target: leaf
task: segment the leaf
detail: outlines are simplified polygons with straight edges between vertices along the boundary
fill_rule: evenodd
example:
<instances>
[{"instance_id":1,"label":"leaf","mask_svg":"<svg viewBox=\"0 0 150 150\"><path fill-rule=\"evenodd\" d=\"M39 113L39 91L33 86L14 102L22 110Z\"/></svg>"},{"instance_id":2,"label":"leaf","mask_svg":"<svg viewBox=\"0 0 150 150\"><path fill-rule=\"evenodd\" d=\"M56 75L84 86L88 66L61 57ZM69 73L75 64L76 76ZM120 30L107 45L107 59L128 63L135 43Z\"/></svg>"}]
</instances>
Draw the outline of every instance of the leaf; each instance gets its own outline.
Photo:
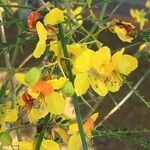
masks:
<instances>
[{"instance_id":1,"label":"leaf","mask_svg":"<svg viewBox=\"0 0 150 150\"><path fill-rule=\"evenodd\" d=\"M25 74L25 82L29 85L35 85L39 80L41 76L41 70L39 68L35 68L35 67L31 69Z\"/></svg>"},{"instance_id":2,"label":"leaf","mask_svg":"<svg viewBox=\"0 0 150 150\"><path fill-rule=\"evenodd\" d=\"M7 146L11 145L12 141L12 139L8 132L4 132L0 133L0 141L1 141L3 145Z\"/></svg>"}]
</instances>

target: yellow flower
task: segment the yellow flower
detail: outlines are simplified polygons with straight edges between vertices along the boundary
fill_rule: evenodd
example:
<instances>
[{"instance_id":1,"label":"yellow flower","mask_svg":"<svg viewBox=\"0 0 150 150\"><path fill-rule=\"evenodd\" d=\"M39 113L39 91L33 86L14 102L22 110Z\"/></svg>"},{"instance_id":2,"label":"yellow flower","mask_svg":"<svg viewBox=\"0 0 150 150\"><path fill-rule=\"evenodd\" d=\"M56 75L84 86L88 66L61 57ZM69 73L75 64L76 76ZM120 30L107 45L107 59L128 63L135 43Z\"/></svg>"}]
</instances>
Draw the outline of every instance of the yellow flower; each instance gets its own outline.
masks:
<instances>
[{"instance_id":1,"label":"yellow flower","mask_svg":"<svg viewBox=\"0 0 150 150\"><path fill-rule=\"evenodd\" d=\"M36 85L30 86L25 83L25 74L17 73L15 76L21 83L27 85L28 87L28 93L35 99L33 102L33 107L32 105L28 114L28 119L29 117L30 122L35 122L39 120L39 119L43 117L49 112L53 114L58 115L63 113L65 108L65 101L63 96L62 93L53 91L61 89L67 80L66 78L62 77L61 77L58 79L53 79L45 81L43 80L38 80L40 81L35 84ZM22 104L21 101L20 103Z\"/></svg>"},{"instance_id":2,"label":"yellow flower","mask_svg":"<svg viewBox=\"0 0 150 150\"><path fill-rule=\"evenodd\" d=\"M39 40L33 53L33 56L36 58L40 58L42 54L43 55L44 54L46 47L46 42L48 33L43 24L39 21L38 21L36 25L37 35L38 33L39 39Z\"/></svg>"},{"instance_id":3,"label":"yellow flower","mask_svg":"<svg viewBox=\"0 0 150 150\"><path fill-rule=\"evenodd\" d=\"M90 50L85 50L77 59L75 63L75 66L78 71L76 75L74 83L75 87L75 90L78 96L80 96L83 94L85 94L89 87L90 85L94 91L98 94L102 96L105 96L108 92L109 91L114 92L118 91L121 86L123 82L123 80L122 76L124 76L129 75L132 71L136 69L138 64L137 59L127 54L123 55L124 49L121 50L117 52L111 57L111 52L109 48L105 46L105 47L100 48L97 52L94 52Z\"/></svg>"},{"instance_id":4,"label":"yellow flower","mask_svg":"<svg viewBox=\"0 0 150 150\"><path fill-rule=\"evenodd\" d=\"M44 18L44 25L56 25L60 23L64 22L64 15L63 11L57 8L52 9L50 12L48 12Z\"/></svg>"},{"instance_id":5,"label":"yellow flower","mask_svg":"<svg viewBox=\"0 0 150 150\"><path fill-rule=\"evenodd\" d=\"M132 42L133 38L134 40L133 35L135 27L130 23L124 22L125 21L120 21L117 19L113 19L112 21L107 23L108 28L111 32L116 33L120 40L122 40L124 42Z\"/></svg>"},{"instance_id":6,"label":"yellow flower","mask_svg":"<svg viewBox=\"0 0 150 150\"><path fill-rule=\"evenodd\" d=\"M146 21L147 23L148 19L145 18L146 14L146 12L142 9L143 10L134 9L130 9L130 13L133 18L134 18L136 22L140 24L140 29L142 30L145 24Z\"/></svg>"},{"instance_id":7,"label":"yellow flower","mask_svg":"<svg viewBox=\"0 0 150 150\"><path fill-rule=\"evenodd\" d=\"M80 95L85 94L91 84L91 87L93 84L93 79L92 81L93 76L91 75L90 71L92 67L92 56L94 55L94 51L90 50L86 50L82 52L76 60L75 63L75 67L78 72L77 73L74 81L75 91L78 96L82 96ZM105 89L105 84L99 80L98 79L97 85L98 83L98 91L99 90L101 94L99 95L106 95L107 91L106 87ZM92 87L93 89L95 92L99 93L99 92Z\"/></svg>"},{"instance_id":8,"label":"yellow flower","mask_svg":"<svg viewBox=\"0 0 150 150\"><path fill-rule=\"evenodd\" d=\"M147 0L145 4L145 7L150 8L150 0Z\"/></svg>"},{"instance_id":9,"label":"yellow flower","mask_svg":"<svg viewBox=\"0 0 150 150\"><path fill-rule=\"evenodd\" d=\"M79 131L77 123L73 123L75 124L71 124L69 127L68 135L69 134L71 135L69 139L68 146L69 150L78 150L80 148L81 144L81 140L80 136L78 132ZM83 125L83 127L85 134L89 141L92 137L91 135L91 131L92 131L94 127L94 123L96 120L98 116L98 113L95 113L87 119Z\"/></svg>"},{"instance_id":10,"label":"yellow flower","mask_svg":"<svg viewBox=\"0 0 150 150\"><path fill-rule=\"evenodd\" d=\"M107 47L102 47L96 52L92 59L93 69L91 72L91 74L93 70L93 76L95 71L99 76L99 80L105 84L105 89L106 87L108 91L115 92L119 90L123 82L123 78L121 77L129 75L132 71L136 69L138 65L138 63L137 59L132 56L125 54L123 54L124 50L124 48L117 52L111 57L111 52L109 48ZM98 91L98 88L96 87L97 83L96 82L98 79L95 79L96 80L92 82L95 84L91 87L96 88ZM101 94L100 90L99 93L100 94Z\"/></svg>"}]
</instances>

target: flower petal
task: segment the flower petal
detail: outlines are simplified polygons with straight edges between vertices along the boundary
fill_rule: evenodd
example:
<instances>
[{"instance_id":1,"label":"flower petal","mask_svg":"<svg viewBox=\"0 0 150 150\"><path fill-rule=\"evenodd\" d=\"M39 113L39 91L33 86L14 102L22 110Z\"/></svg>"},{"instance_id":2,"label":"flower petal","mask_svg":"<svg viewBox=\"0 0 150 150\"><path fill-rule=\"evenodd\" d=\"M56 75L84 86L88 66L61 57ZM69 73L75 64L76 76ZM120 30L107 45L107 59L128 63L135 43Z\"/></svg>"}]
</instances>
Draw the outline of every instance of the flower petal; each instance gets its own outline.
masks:
<instances>
[{"instance_id":1,"label":"flower petal","mask_svg":"<svg viewBox=\"0 0 150 150\"><path fill-rule=\"evenodd\" d=\"M15 122L18 118L18 108L17 107L13 109L11 109L6 111L5 118L4 117L5 122Z\"/></svg>"},{"instance_id":2,"label":"flower petal","mask_svg":"<svg viewBox=\"0 0 150 150\"><path fill-rule=\"evenodd\" d=\"M65 144L69 143L68 142L68 136L66 132L64 132L66 131L60 128L54 128L53 130L59 134L59 135L62 139Z\"/></svg>"},{"instance_id":3,"label":"flower petal","mask_svg":"<svg viewBox=\"0 0 150 150\"><path fill-rule=\"evenodd\" d=\"M78 96L82 96L80 95L85 94L89 87L89 78L87 73L80 73L76 75L74 82L75 91L77 95Z\"/></svg>"},{"instance_id":4,"label":"flower petal","mask_svg":"<svg viewBox=\"0 0 150 150\"><path fill-rule=\"evenodd\" d=\"M35 92L43 94L45 96L50 95L53 90L53 88L51 84L46 81L42 80L39 80L38 83L37 83L33 86L32 87L33 92Z\"/></svg>"},{"instance_id":5,"label":"flower petal","mask_svg":"<svg viewBox=\"0 0 150 150\"><path fill-rule=\"evenodd\" d=\"M50 44L50 50L54 52L56 56L60 57L58 58L63 58L64 57L63 52L62 46L60 41L51 41Z\"/></svg>"},{"instance_id":6,"label":"flower petal","mask_svg":"<svg viewBox=\"0 0 150 150\"><path fill-rule=\"evenodd\" d=\"M128 55L124 55L123 54L122 59L118 67L117 66L117 71L124 75L128 75L129 74L133 71L138 67L138 62L136 58L132 56Z\"/></svg>"},{"instance_id":7,"label":"flower petal","mask_svg":"<svg viewBox=\"0 0 150 150\"><path fill-rule=\"evenodd\" d=\"M123 54L125 49L123 47L122 49L118 51L112 56L111 61L112 63L113 61L113 65L114 63L117 67L118 65L122 59Z\"/></svg>"},{"instance_id":8,"label":"flower petal","mask_svg":"<svg viewBox=\"0 0 150 150\"><path fill-rule=\"evenodd\" d=\"M91 66L91 60L92 56L94 53L94 51L90 50L86 50L82 52L81 55L78 55L80 56L76 59L75 64L75 68L80 72L84 72L88 70Z\"/></svg>"},{"instance_id":9,"label":"flower petal","mask_svg":"<svg viewBox=\"0 0 150 150\"><path fill-rule=\"evenodd\" d=\"M36 58L40 58L42 54L43 55L44 54L46 47L46 42L44 41L39 41L36 46L35 51L34 49L33 56Z\"/></svg>"},{"instance_id":10,"label":"flower petal","mask_svg":"<svg viewBox=\"0 0 150 150\"><path fill-rule=\"evenodd\" d=\"M12 144L19 147L19 150L33 150L33 143L25 141L21 141L19 142L15 142Z\"/></svg>"},{"instance_id":11,"label":"flower petal","mask_svg":"<svg viewBox=\"0 0 150 150\"><path fill-rule=\"evenodd\" d=\"M64 20L64 12L61 10L57 8L52 9L49 13L48 12L44 18L44 24L47 25L56 25L63 22Z\"/></svg>"},{"instance_id":12,"label":"flower petal","mask_svg":"<svg viewBox=\"0 0 150 150\"><path fill-rule=\"evenodd\" d=\"M36 122L47 114L46 110L42 111L43 110L39 111L41 110L39 109L32 108L29 113L28 116L30 123L32 123Z\"/></svg>"},{"instance_id":13,"label":"flower petal","mask_svg":"<svg viewBox=\"0 0 150 150\"><path fill-rule=\"evenodd\" d=\"M69 138L68 149L71 150L79 150L81 145L81 139L79 134L77 133L78 134L74 134Z\"/></svg>"},{"instance_id":14,"label":"flower petal","mask_svg":"<svg viewBox=\"0 0 150 150\"><path fill-rule=\"evenodd\" d=\"M70 53L76 56L79 56L84 50L88 49L86 45L87 44L82 43L84 44L80 44L74 43L73 44L67 45L67 48Z\"/></svg>"},{"instance_id":15,"label":"flower petal","mask_svg":"<svg viewBox=\"0 0 150 150\"><path fill-rule=\"evenodd\" d=\"M116 25L114 29L115 34L116 33L120 40L124 41L122 42L127 42L131 43L133 39L133 37L128 35L128 34L125 28L122 28Z\"/></svg>"},{"instance_id":16,"label":"flower petal","mask_svg":"<svg viewBox=\"0 0 150 150\"><path fill-rule=\"evenodd\" d=\"M108 92L108 90L104 82L103 82L99 79L95 79L94 77L90 77L90 84L92 88L95 92L101 96L105 96Z\"/></svg>"},{"instance_id":17,"label":"flower petal","mask_svg":"<svg viewBox=\"0 0 150 150\"><path fill-rule=\"evenodd\" d=\"M42 145L41 143L42 150L50 150L48 149L53 150L60 150L60 148L59 144L58 144L52 140L43 140Z\"/></svg>"},{"instance_id":18,"label":"flower petal","mask_svg":"<svg viewBox=\"0 0 150 150\"><path fill-rule=\"evenodd\" d=\"M101 48L93 55L92 60L92 65L99 73L101 69L101 67L102 65L107 64L105 65L109 64L111 56L111 54L110 49L106 46L105 46Z\"/></svg>"},{"instance_id":19,"label":"flower petal","mask_svg":"<svg viewBox=\"0 0 150 150\"><path fill-rule=\"evenodd\" d=\"M63 113L65 108L65 101L61 93L56 92L52 92L50 95L45 97L45 101L47 104L47 111L51 112L50 113L58 115Z\"/></svg>"},{"instance_id":20,"label":"flower petal","mask_svg":"<svg viewBox=\"0 0 150 150\"><path fill-rule=\"evenodd\" d=\"M69 134L74 134L78 132L79 131L77 123L73 123L75 124L71 124L69 127L68 135Z\"/></svg>"},{"instance_id":21,"label":"flower petal","mask_svg":"<svg viewBox=\"0 0 150 150\"><path fill-rule=\"evenodd\" d=\"M99 113L95 113L91 116L90 117L93 121L94 122L95 122L99 115Z\"/></svg>"},{"instance_id":22,"label":"flower petal","mask_svg":"<svg viewBox=\"0 0 150 150\"><path fill-rule=\"evenodd\" d=\"M16 72L15 77L21 84L27 85L29 84L26 84L25 79L25 74L21 73L17 73Z\"/></svg>"},{"instance_id":23,"label":"flower petal","mask_svg":"<svg viewBox=\"0 0 150 150\"><path fill-rule=\"evenodd\" d=\"M36 28L38 36L39 36L39 40L42 42L43 41L44 43L47 39L47 37L48 33L43 24L39 21L36 23Z\"/></svg>"},{"instance_id":24,"label":"flower petal","mask_svg":"<svg viewBox=\"0 0 150 150\"><path fill-rule=\"evenodd\" d=\"M54 90L55 89L61 89L64 85L67 80L68 79L64 77L60 77L59 79L48 80L47 82L51 84Z\"/></svg>"},{"instance_id":25,"label":"flower petal","mask_svg":"<svg viewBox=\"0 0 150 150\"><path fill-rule=\"evenodd\" d=\"M111 76L111 80L108 84L107 86L109 90L109 91L114 92L120 91L119 90L123 83L123 80L119 74L117 75L113 75Z\"/></svg>"}]
</instances>

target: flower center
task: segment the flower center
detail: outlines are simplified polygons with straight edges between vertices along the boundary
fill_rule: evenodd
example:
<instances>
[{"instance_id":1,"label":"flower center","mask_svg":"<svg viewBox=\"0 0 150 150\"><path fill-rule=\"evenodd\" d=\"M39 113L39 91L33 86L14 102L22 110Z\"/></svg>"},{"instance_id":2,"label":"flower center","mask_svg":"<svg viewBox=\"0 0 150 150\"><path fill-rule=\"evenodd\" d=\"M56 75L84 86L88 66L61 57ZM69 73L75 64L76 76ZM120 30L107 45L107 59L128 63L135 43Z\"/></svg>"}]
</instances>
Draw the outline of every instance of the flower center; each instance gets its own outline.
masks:
<instances>
[{"instance_id":1,"label":"flower center","mask_svg":"<svg viewBox=\"0 0 150 150\"><path fill-rule=\"evenodd\" d=\"M112 74L116 67L116 64L112 62L108 63L110 64L104 64L101 70L101 74L104 75L108 76L112 75Z\"/></svg>"}]
</instances>

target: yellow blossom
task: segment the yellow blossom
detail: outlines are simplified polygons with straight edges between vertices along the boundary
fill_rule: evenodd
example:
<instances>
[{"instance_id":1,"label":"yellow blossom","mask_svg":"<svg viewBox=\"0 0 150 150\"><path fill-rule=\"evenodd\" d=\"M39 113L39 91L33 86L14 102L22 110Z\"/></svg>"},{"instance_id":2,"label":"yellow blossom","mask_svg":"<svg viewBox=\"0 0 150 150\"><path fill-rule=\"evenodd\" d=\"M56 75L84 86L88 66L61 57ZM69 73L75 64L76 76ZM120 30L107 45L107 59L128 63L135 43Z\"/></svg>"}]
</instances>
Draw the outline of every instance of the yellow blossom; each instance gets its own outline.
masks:
<instances>
[{"instance_id":1,"label":"yellow blossom","mask_svg":"<svg viewBox=\"0 0 150 150\"><path fill-rule=\"evenodd\" d=\"M122 40L124 42L133 42L131 41L135 38L133 38L133 34L135 27L130 23L122 21L120 21L117 19L113 19L112 21L107 23L107 26L110 31L114 33L116 33L120 40Z\"/></svg>"},{"instance_id":2,"label":"yellow blossom","mask_svg":"<svg viewBox=\"0 0 150 150\"><path fill-rule=\"evenodd\" d=\"M124 48L117 52L111 57L111 50L107 47L102 47L96 52L92 59L93 69L93 73L95 70L98 75L99 75L99 80L104 83L105 83L105 87L108 91L115 92L119 90L123 82L123 78L121 77L129 75L132 71L136 69L138 65L138 63L137 59L132 56L125 54L123 54L124 50ZM99 89L96 86L96 80L98 80L98 79L95 79L95 87L95 88ZM101 94L100 90L99 93L100 94Z\"/></svg>"},{"instance_id":3,"label":"yellow blossom","mask_svg":"<svg viewBox=\"0 0 150 150\"><path fill-rule=\"evenodd\" d=\"M147 0L145 4L145 7L150 8L150 0Z\"/></svg>"},{"instance_id":4,"label":"yellow blossom","mask_svg":"<svg viewBox=\"0 0 150 150\"><path fill-rule=\"evenodd\" d=\"M33 102L33 106L31 106L31 109L28 114L28 119L29 117L30 122L35 122L39 119L43 117L49 112L53 114L58 115L63 113L65 108L65 101L63 96L62 93L53 91L56 90L61 89L67 80L67 79L63 77L56 79L46 80L48 81L40 80L35 85L31 86L30 86L26 84L25 79L25 74L21 73L23 74L16 73L18 74L15 75L18 80L23 84L25 83L28 87L28 93L32 95L29 95L36 99ZM41 95L43 97L38 97ZM21 104L23 104L22 102Z\"/></svg>"},{"instance_id":5,"label":"yellow blossom","mask_svg":"<svg viewBox=\"0 0 150 150\"><path fill-rule=\"evenodd\" d=\"M89 87L90 86L91 86L93 90L97 93L102 96L105 96L108 92L109 91L114 92L118 91L121 86L123 82L123 80L122 76L126 76L130 74L131 72L137 68L137 63L138 65L137 59L127 54L123 55L124 49L121 50L117 52L111 57L111 52L109 48L105 46L101 48L96 52L89 50L84 51L77 59L75 63L75 66L78 71L76 75L74 83L75 87L75 90L78 96L85 94Z\"/></svg>"},{"instance_id":6,"label":"yellow blossom","mask_svg":"<svg viewBox=\"0 0 150 150\"><path fill-rule=\"evenodd\" d=\"M142 9L143 10L134 9L130 9L130 13L133 18L134 18L136 22L140 24L140 29L142 30L145 24L146 21L147 23L148 19L145 18L146 14L146 12Z\"/></svg>"},{"instance_id":7,"label":"yellow blossom","mask_svg":"<svg viewBox=\"0 0 150 150\"><path fill-rule=\"evenodd\" d=\"M80 96L83 94L85 94L91 84L92 87L93 83L92 84L93 80L92 81L93 75L92 77L90 71L92 67L92 56L94 55L94 51L90 50L86 50L82 52L76 60L75 63L75 68L77 69L78 73L76 75L74 83L75 89L75 91L79 97ZM105 89L105 84L99 80L98 85L98 89L103 96L106 95L107 91L106 87ZM95 91L95 87L93 90L98 93L96 89Z\"/></svg>"},{"instance_id":8,"label":"yellow blossom","mask_svg":"<svg viewBox=\"0 0 150 150\"><path fill-rule=\"evenodd\" d=\"M42 54L43 56L44 53L46 48L46 44L47 36L48 35L47 31L44 26L39 20L36 25L37 35L38 33L39 39L39 40L33 53L33 56L36 58L40 58Z\"/></svg>"},{"instance_id":9,"label":"yellow blossom","mask_svg":"<svg viewBox=\"0 0 150 150\"><path fill-rule=\"evenodd\" d=\"M64 15L63 11L57 8L53 8L55 9L50 10L50 12L48 12L44 18L44 24L47 25L56 25L63 22L64 20Z\"/></svg>"}]
</instances>

